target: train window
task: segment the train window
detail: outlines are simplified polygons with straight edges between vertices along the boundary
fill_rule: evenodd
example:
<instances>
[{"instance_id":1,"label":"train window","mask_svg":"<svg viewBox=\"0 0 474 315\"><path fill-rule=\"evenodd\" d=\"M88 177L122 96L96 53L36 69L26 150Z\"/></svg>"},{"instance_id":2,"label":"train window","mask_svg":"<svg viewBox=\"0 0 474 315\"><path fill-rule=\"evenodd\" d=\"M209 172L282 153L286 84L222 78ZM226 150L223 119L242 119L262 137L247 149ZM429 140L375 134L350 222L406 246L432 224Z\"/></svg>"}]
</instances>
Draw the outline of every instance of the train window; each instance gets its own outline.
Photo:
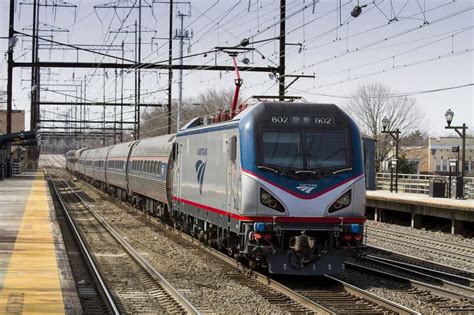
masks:
<instances>
[{"instance_id":1,"label":"train window","mask_svg":"<svg viewBox=\"0 0 474 315\"><path fill-rule=\"evenodd\" d=\"M230 149L230 153L229 151L230 156L229 156L232 163L235 163L237 155L237 138L236 136L232 136L230 139L230 144L229 142Z\"/></svg>"},{"instance_id":2,"label":"train window","mask_svg":"<svg viewBox=\"0 0 474 315\"><path fill-rule=\"evenodd\" d=\"M171 153L173 160L176 160L176 158L178 154L178 143L176 142L175 141L172 145L172 155Z\"/></svg>"},{"instance_id":3,"label":"train window","mask_svg":"<svg viewBox=\"0 0 474 315\"><path fill-rule=\"evenodd\" d=\"M348 154L347 150L348 148L345 134L343 131L339 132L335 131L331 132L304 132L304 146L306 149L306 167L310 169L321 168L333 168L348 166Z\"/></svg>"},{"instance_id":4,"label":"train window","mask_svg":"<svg viewBox=\"0 0 474 315\"><path fill-rule=\"evenodd\" d=\"M162 163L160 160L158 163L157 161L157 175L161 175L161 171Z\"/></svg>"},{"instance_id":5,"label":"train window","mask_svg":"<svg viewBox=\"0 0 474 315\"><path fill-rule=\"evenodd\" d=\"M299 153L301 151L300 136L300 132L272 131L262 132L262 140L263 144L262 149L263 157L262 162L267 165L287 168L290 167L299 169L303 167L303 155Z\"/></svg>"}]
</instances>

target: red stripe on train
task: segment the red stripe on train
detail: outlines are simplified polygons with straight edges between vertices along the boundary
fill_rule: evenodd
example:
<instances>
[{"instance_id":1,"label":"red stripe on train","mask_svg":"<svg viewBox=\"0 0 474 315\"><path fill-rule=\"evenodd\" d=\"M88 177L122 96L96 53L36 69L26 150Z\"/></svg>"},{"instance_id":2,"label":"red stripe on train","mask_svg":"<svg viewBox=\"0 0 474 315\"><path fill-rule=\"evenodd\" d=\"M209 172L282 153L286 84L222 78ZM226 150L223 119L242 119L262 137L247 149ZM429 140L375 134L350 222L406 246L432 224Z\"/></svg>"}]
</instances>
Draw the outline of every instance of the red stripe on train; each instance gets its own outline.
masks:
<instances>
[{"instance_id":1,"label":"red stripe on train","mask_svg":"<svg viewBox=\"0 0 474 315\"><path fill-rule=\"evenodd\" d=\"M244 216L228 212L224 210L216 208L206 205L174 196L173 195L173 200L174 200L208 211L233 218L242 221L274 222L277 223L325 223L329 224L334 223L334 224L347 223L363 223L367 220L362 217L292 217L274 216L276 217L268 216Z\"/></svg>"}]
</instances>

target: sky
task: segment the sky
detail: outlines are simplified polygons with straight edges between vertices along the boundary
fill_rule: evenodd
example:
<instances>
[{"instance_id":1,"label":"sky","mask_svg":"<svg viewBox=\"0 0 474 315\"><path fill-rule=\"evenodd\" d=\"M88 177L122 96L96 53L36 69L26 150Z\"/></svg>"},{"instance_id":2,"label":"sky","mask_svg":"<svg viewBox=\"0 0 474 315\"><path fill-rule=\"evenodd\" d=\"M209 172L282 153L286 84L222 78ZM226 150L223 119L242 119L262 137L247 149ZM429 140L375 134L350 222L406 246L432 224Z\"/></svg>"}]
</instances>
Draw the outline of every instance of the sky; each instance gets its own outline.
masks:
<instances>
[{"instance_id":1,"label":"sky","mask_svg":"<svg viewBox=\"0 0 474 315\"><path fill-rule=\"evenodd\" d=\"M287 0L286 69L288 74L314 74L315 78L301 78L288 89L288 95L301 95L308 101L344 105L357 88L368 83L382 83L391 88L395 94L413 94L423 114L421 127L434 136L455 135L454 131L446 131L444 114L449 107L455 114L453 124L466 123L473 131L474 69L474 0L380 0L376 1L352 0ZM232 65L231 58L227 54L205 53L217 46L235 46L244 38L249 38L256 50L238 57L239 61L247 56L252 67L275 67L278 63L278 41L273 39L279 35L279 1L267 0L192 0L174 5L174 30L180 27L178 12L184 15L183 24L189 35L184 47L184 55L195 55L184 60L184 64L221 65ZM62 43L96 45L104 53L120 57L122 52L120 46L124 41L125 59L134 59L134 29L139 9L130 7L139 0L104 1L78 0L39 0L43 3L69 3L76 7L40 7L41 35ZM85 86L87 100L112 100L120 97L121 75L113 70L89 69L43 69L41 79L42 89L54 89L57 93L41 90L42 101L72 101L81 94L79 86ZM142 0L142 62L167 63L169 4ZM184 71L183 84L183 98L190 99L210 89L233 88L234 72L200 71ZM142 70L142 103L166 103L167 70ZM59 47L43 42L39 57L41 61L76 61L115 62L116 59L73 50L50 50ZM265 73L242 72L244 98L256 95L278 93L278 84ZM30 74L28 69L14 69L14 108L29 111ZM15 30L31 34L32 0L16 0ZM29 37L19 36L15 49L15 61L31 61ZM0 39L0 92L6 89L6 58L7 40ZM9 0L0 0L0 38L7 36ZM134 72L124 72L124 97L133 100ZM69 107L45 107L43 118L63 118ZM366 6L358 18L351 17L350 12L357 2ZM178 99L178 70L173 74L173 99ZM100 120L101 108L91 108L88 114L90 120ZM173 42L175 59L179 56L179 42L176 38ZM133 118L133 111L127 108L124 117ZM113 119L113 112L110 108L106 114ZM110 8L118 4L129 8ZM47 30L56 29L62 32L52 32Z\"/></svg>"}]
</instances>

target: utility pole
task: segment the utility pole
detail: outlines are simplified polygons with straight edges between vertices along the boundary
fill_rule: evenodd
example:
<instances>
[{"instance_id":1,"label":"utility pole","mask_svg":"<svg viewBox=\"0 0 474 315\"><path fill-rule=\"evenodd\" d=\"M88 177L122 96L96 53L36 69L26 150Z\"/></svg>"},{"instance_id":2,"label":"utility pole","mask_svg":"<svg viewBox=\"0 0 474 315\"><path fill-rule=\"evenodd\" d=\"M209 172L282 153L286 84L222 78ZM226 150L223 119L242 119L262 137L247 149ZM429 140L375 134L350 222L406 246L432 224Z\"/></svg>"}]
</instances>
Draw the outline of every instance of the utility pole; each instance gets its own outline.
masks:
<instances>
[{"instance_id":1,"label":"utility pole","mask_svg":"<svg viewBox=\"0 0 474 315\"><path fill-rule=\"evenodd\" d=\"M135 113L136 129L134 135L136 140L140 139L140 116L141 88L141 73L140 69L138 69L137 78L137 104L135 108ZM139 14L138 21L138 48L137 57L138 65L141 61L141 42L142 20L142 0L139 0L139 4L138 13Z\"/></svg>"},{"instance_id":2,"label":"utility pole","mask_svg":"<svg viewBox=\"0 0 474 315\"><path fill-rule=\"evenodd\" d=\"M106 123L106 107L104 104L103 109L103 146L106 146L106 129L105 131ZM103 77L103 101L105 105L105 93L106 79L106 75L107 75L105 70L104 68Z\"/></svg>"},{"instance_id":3,"label":"utility pole","mask_svg":"<svg viewBox=\"0 0 474 315\"><path fill-rule=\"evenodd\" d=\"M8 39L9 37L7 59L8 57L7 78L7 116L6 133L8 134L12 133L12 93L13 85L12 87L13 77L13 51L15 43L14 32L14 14L15 0L10 0L9 23L9 32ZM9 167L9 156L7 156L7 167ZM7 178L9 173L8 171L7 171ZM9 152L6 153L9 155Z\"/></svg>"},{"instance_id":4,"label":"utility pole","mask_svg":"<svg viewBox=\"0 0 474 315\"><path fill-rule=\"evenodd\" d=\"M170 0L169 9L170 13L169 14L169 47L168 62L169 66L168 71L168 109L167 107L168 113L168 134L172 133L171 132L171 123L172 123L171 119L172 115L171 116L172 104L172 79L173 73L172 66L173 44L172 34L173 32L173 0Z\"/></svg>"},{"instance_id":5,"label":"utility pole","mask_svg":"<svg viewBox=\"0 0 474 315\"><path fill-rule=\"evenodd\" d=\"M12 87L13 77L13 50L15 45L14 30L14 8L15 2L14 0L10 0L9 23L9 36L7 59L8 57L7 78L7 116L6 133L8 134L12 133L12 93L13 85ZM11 149L10 145L7 145L6 153L5 170L5 177L10 179L11 175ZM0 167L2 167L3 162L2 164L1 162Z\"/></svg>"},{"instance_id":6,"label":"utility pole","mask_svg":"<svg viewBox=\"0 0 474 315\"><path fill-rule=\"evenodd\" d=\"M31 103L30 108L30 130L36 129L36 124L37 120L36 113L36 91L37 89L36 82L37 84L36 71L37 68L33 66L31 69L31 84L30 99ZM37 19L39 16L37 9L39 9L37 2L37 0L33 0L33 11L32 34L32 51L31 55L32 59L32 63L37 62L37 58L38 50L36 45L37 43L36 39L38 35L37 32L37 27L39 23Z\"/></svg>"},{"instance_id":7,"label":"utility pole","mask_svg":"<svg viewBox=\"0 0 474 315\"><path fill-rule=\"evenodd\" d=\"M120 72L121 74L121 87L120 106L120 131L121 129L120 138L120 142L123 142L123 102L124 82L124 76L123 67ZM123 40L121 45L122 51L122 64L123 66L124 58L124 42Z\"/></svg>"},{"instance_id":8,"label":"utility pole","mask_svg":"<svg viewBox=\"0 0 474 315\"><path fill-rule=\"evenodd\" d=\"M285 89L285 61L286 31L286 0L280 0L280 26L279 47L279 51L280 49L279 56L279 91L280 101L284 101Z\"/></svg>"},{"instance_id":9,"label":"utility pole","mask_svg":"<svg viewBox=\"0 0 474 315\"><path fill-rule=\"evenodd\" d=\"M116 135L117 123L116 125L117 117L117 110L115 105L114 108L114 120L113 139L113 144L116 144ZM118 74L117 73L117 69L115 69L114 74L114 100L117 100L117 78Z\"/></svg>"},{"instance_id":10,"label":"utility pole","mask_svg":"<svg viewBox=\"0 0 474 315\"><path fill-rule=\"evenodd\" d=\"M178 84L179 92L178 96L177 117L177 132L180 128L180 111L182 107L183 89L183 68L182 70L184 51L184 42L189 41L192 37L189 32L189 31L184 29L184 17L190 17L192 13L187 14L181 13L183 12L178 11L178 16L180 20L180 29L176 31L175 39L179 39L180 42L179 46L180 60L179 79Z\"/></svg>"}]
</instances>

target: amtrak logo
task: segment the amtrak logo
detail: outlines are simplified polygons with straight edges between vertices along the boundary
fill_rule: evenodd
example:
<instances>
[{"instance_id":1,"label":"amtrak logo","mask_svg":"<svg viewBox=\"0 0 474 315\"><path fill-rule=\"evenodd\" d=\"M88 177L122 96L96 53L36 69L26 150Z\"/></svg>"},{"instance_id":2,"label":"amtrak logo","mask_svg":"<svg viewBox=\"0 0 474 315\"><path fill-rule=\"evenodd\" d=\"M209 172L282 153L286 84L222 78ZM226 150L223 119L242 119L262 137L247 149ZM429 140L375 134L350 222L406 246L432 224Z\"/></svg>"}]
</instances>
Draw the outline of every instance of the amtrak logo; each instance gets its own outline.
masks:
<instances>
[{"instance_id":1,"label":"amtrak logo","mask_svg":"<svg viewBox=\"0 0 474 315\"><path fill-rule=\"evenodd\" d=\"M198 160L195 165L197 178L199 185L199 191L202 196L202 188L205 171L207 162L203 162L202 160Z\"/></svg>"},{"instance_id":2,"label":"amtrak logo","mask_svg":"<svg viewBox=\"0 0 474 315\"><path fill-rule=\"evenodd\" d=\"M305 193L310 194L313 189L317 188L317 184L301 184L295 188Z\"/></svg>"}]
</instances>

